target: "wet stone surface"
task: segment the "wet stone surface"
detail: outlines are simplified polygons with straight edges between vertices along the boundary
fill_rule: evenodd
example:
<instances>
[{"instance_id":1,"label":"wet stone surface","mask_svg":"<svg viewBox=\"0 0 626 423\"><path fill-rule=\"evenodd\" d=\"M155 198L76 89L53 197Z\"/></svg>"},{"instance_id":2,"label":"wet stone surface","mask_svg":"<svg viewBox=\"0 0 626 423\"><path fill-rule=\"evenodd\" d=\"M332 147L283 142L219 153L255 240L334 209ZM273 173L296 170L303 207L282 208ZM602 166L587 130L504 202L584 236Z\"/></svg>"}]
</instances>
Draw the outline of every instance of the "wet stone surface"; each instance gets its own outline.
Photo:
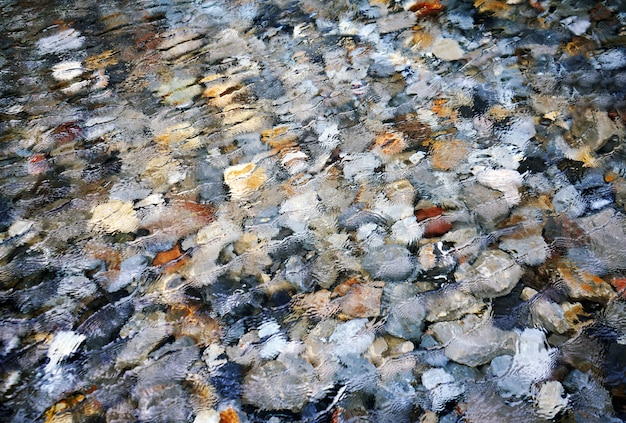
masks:
<instances>
[{"instance_id":1,"label":"wet stone surface","mask_svg":"<svg viewBox=\"0 0 626 423\"><path fill-rule=\"evenodd\" d=\"M618 422L626 419L626 151L626 5L623 1L407 0L317 1L65 1L43 2L3 0L0 11L0 420L8 422L192 422L197 423L278 422Z\"/></svg>"}]
</instances>

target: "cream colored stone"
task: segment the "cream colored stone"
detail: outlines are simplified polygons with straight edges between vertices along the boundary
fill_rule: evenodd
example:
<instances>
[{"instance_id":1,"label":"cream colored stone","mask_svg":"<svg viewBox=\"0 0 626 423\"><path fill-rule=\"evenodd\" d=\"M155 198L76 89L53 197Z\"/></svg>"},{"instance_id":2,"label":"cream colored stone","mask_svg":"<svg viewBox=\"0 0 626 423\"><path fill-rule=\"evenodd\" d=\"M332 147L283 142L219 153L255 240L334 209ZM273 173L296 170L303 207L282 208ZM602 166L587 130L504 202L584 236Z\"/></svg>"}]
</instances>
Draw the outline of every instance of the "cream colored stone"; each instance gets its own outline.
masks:
<instances>
[{"instance_id":1,"label":"cream colored stone","mask_svg":"<svg viewBox=\"0 0 626 423\"><path fill-rule=\"evenodd\" d=\"M118 232L133 232L138 228L139 222L132 202L116 200L112 200L107 203L101 204L95 207L91 210L92 216L89 223L95 229L111 233Z\"/></svg>"},{"instance_id":2,"label":"cream colored stone","mask_svg":"<svg viewBox=\"0 0 626 423\"><path fill-rule=\"evenodd\" d=\"M465 53L454 39L448 38L439 38L433 43L432 48L432 53L438 58L447 61L459 60L463 57Z\"/></svg>"},{"instance_id":3,"label":"cream colored stone","mask_svg":"<svg viewBox=\"0 0 626 423\"><path fill-rule=\"evenodd\" d=\"M77 61L65 61L57 64L52 67L52 75L56 80L61 81L68 81L73 79L82 75L83 71L81 62Z\"/></svg>"},{"instance_id":4,"label":"cream colored stone","mask_svg":"<svg viewBox=\"0 0 626 423\"><path fill-rule=\"evenodd\" d=\"M196 416L194 420L194 423L219 423L220 421L220 415L217 411L210 409L212 410L201 410Z\"/></svg>"},{"instance_id":5,"label":"cream colored stone","mask_svg":"<svg viewBox=\"0 0 626 423\"><path fill-rule=\"evenodd\" d=\"M521 300L526 301L530 300L532 298L539 293L534 289L529 287L525 287L522 291L520 297Z\"/></svg>"}]
</instances>

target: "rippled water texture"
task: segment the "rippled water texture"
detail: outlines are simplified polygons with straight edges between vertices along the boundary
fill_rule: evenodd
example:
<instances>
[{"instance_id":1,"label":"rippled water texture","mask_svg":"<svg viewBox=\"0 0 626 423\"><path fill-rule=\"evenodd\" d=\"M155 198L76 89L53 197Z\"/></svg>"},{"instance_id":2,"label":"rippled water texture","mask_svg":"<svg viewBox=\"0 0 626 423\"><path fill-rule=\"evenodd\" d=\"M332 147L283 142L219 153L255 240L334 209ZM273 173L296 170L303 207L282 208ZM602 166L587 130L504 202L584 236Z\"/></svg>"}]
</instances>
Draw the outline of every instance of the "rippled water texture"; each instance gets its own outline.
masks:
<instances>
[{"instance_id":1,"label":"rippled water texture","mask_svg":"<svg viewBox=\"0 0 626 423\"><path fill-rule=\"evenodd\" d=\"M619 422L626 417L626 148L626 4L622 1L491 0L229 1L5 1L0 1L0 420L4 422L422 422Z\"/></svg>"}]
</instances>

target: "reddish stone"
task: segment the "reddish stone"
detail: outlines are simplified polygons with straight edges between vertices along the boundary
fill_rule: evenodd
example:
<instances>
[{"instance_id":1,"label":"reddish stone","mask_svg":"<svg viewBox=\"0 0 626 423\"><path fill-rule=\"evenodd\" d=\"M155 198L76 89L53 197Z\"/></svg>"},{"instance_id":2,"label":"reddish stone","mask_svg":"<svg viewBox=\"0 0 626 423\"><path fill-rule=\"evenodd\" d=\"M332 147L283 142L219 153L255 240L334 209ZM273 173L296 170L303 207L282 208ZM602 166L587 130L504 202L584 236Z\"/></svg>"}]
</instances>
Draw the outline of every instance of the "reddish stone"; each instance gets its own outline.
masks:
<instances>
[{"instance_id":1,"label":"reddish stone","mask_svg":"<svg viewBox=\"0 0 626 423\"><path fill-rule=\"evenodd\" d=\"M30 175L36 175L47 172L50 168L49 164L44 154L38 153L29 157L27 165L27 170Z\"/></svg>"},{"instance_id":2,"label":"reddish stone","mask_svg":"<svg viewBox=\"0 0 626 423\"><path fill-rule=\"evenodd\" d=\"M45 155L40 153L32 155L29 159L30 163L35 163L40 162L45 160Z\"/></svg>"},{"instance_id":3,"label":"reddish stone","mask_svg":"<svg viewBox=\"0 0 626 423\"><path fill-rule=\"evenodd\" d=\"M82 135L82 130L79 125L75 122L67 122L57 126L52 132L51 135L55 142L62 143L66 143L72 141L78 137Z\"/></svg>"},{"instance_id":4,"label":"reddish stone","mask_svg":"<svg viewBox=\"0 0 626 423\"><path fill-rule=\"evenodd\" d=\"M445 7L437 0L433 0L429 1L419 1L410 6L409 10L415 13L418 18L435 15L443 11Z\"/></svg>"},{"instance_id":5,"label":"reddish stone","mask_svg":"<svg viewBox=\"0 0 626 423\"><path fill-rule=\"evenodd\" d=\"M536 10L541 13L545 12L545 8L543 6L540 1L536 0L530 0L529 4Z\"/></svg>"},{"instance_id":6,"label":"reddish stone","mask_svg":"<svg viewBox=\"0 0 626 423\"><path fill-rule=\"evenodd\" d=\"M181 213L186 213L183 215L188 215L190 211L192 219L198 224L205 225L211 223L214 219L216 208L211 204L205 204L199 203L195 201L189 200L178 200L173 203L174 207L182 208L184 211L181 210Z\"/></svg>"},{"instance_id":7,"label":"reddish stone","mask_svg":"<svg viewBox=\"0 0 626 423\"><path fill-rule=\"evenodd\" d=\"M452 227L452 223L444 218L436 218L438 219L433 219L426 222L424 233L424 237L427 238L438 237L443 235L449 231Z\"/></svg>"},{"instance_id":8,"label":"reddish stone","mask_svg":"<svg viewBox=\"0 0 626 423\"><path fill-rule=\"evenodd\" d=\"M431 207L424 209L416 210L415 213L414 213L418 221L422 221L426 219L437 217L442 215L445 210L439 207Z\"/></svg>"},{"instance_id":9,"label":"reddish stone","mask_svg":"<svg viewBox=\"0 0 626 423\"><path fill-rule=\"evenodd\" d=\"M452 223L442 216L445 211L443 208L434 206L428 208L416 210L414 213L418 221L425 221L424 236L426 238L438 237L449 231L452 227Z\"/></svg>"},{"instance_id":10,"label":"reddish stone","mask_svg":"<svg viewBox=\"0 0 626 423\"><path fill-rule=\"evenodd\" d=\"M383 285L374 283L358 283L351 286L344 297L339 302L342 314L349 318L375 317L380 315L380 311L383 289Z\"/></svg>"},{"instance_id":11,"label":"reddish stone","mask_svg":"<svg viewBox=\"0 0 626 423\"><path fill-rule=\"evenodd\" d=\"M347 279L347 280L335 287L332 293L332 297L339 296L343 296L347 293L351 286L352 286L359 283L360 281L357 277L352 277Z\"/></svg>"},{"instance_id":12,"label":"reddish stone","mask_svg":"<svg viewBox=\"0 0 626 423\"><path fill-rule=\"evenodd\" d=\"M624 277L614 277L610 282L613 287L618 293L621 297L626 297L626 278Z\"/></svg>"}]
</instances>

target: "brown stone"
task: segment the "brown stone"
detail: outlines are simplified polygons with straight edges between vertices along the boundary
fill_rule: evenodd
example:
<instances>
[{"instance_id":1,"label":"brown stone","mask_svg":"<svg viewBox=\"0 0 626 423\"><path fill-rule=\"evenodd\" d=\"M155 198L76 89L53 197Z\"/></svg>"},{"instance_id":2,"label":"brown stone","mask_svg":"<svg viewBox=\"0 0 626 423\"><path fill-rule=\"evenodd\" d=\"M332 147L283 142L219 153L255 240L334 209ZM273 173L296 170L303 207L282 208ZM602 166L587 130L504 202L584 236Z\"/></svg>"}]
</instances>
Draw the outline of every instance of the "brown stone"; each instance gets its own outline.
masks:
<instances>
[{"instance_id":1,"label":"brown stone","mask_svg":"<svg viewBox=\"0 0 626 423\"><path fill-rule=\"evenodd\" d=\"M559 276L559 280L564 286L571 299L576 300L585 300L605 304L615 296L615 292L609 284L601 278L593 274L575 269L567 263L563 263L556 268Z\"/></svg>"},{"instance_id":2,"label":"brown stone","mask_svg":"<svg viewBox=\"0 0 626 423\"><path fill-rule=\"evenodd\" d=\"M358 283L352 285L341 299L335 300L340 302L340 310L348 318L375 317L380 315L380 311L383 289L381 283Z\"/></svg>"},{"instance_id":3,"label":"brown stone","mask_svg":"<svg viewBox=\"0 0 626 423\"><path fill-rule=\"evenodd\" d=\"M453 226L451 222L444 217L442 215L445 210L439 207L428 207L430 208L416 210L415 215L418 221L424 221L424 237L429 238L441 236L448 232Z\"/></svg>"},{"instance_id":4,"label":"brown stone","mask_svg":"<svg viewBox=\"0 0 626 423\"><path fill-rule=\"evenodd\" d=\"M437 141L432 144L431 151L431 162L434 169L447 171L451 170L463 162L469 153L469 146L465 141L459 140L451 140L449 141Z\"/></svg>"},{"instance_id":5,"label":"brown stone","mask_svg":"<svg viewBox=\"0 0 626 423\"><path fill-rule=\"evenodd\" d=\"M418 18L436 15L442 12L446 7L440 3L439 0L428 0L426 1L419 1L409 6L409 10L415 13Z\"/></svg>"},{"instance_id":6,"label":"brown stone","mask_svg":"<svg viewBox=\"0 0 626 423\"><path fill-rule=\"evenodd\" d=\"M379 135L375 140L375 145L380 148L382 152L386 155L392 155L397 154L405 150L408 146L402 134L396 132L386 131Z\"/></svg>"},{"instance_id":7,"label":"brown stone","mask_svg":"<svg viewBox=\"0 0 626 423\"><path fill-rule=\"evenodd\" d=\"M153 266L159 266L164 265L178 259L183 255L183 251L181 251L180 247L177 243L172 249L166 251L162 251L158 253L153 260Z\"/></svg>"}]
</instances>

